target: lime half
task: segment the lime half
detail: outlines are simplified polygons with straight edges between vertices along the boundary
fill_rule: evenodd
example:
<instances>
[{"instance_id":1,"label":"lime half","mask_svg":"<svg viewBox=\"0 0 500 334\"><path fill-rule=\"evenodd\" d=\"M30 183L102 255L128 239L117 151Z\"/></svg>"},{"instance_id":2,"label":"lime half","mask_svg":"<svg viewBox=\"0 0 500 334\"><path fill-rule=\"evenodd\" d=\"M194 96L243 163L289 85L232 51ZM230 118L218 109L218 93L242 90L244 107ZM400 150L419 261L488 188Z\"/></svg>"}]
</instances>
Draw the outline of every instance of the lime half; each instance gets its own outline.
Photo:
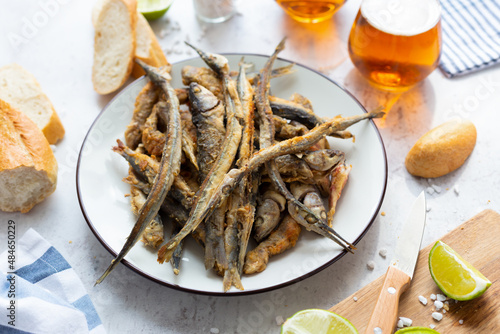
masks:
<instances>
[{"instance_id":1,"label":"lime half","mask_svg":"<svg viewBox=\"0 0 500 334\"><path fill-rule=\"evenodd\" d=\"M437 331L429 328L423 327L409 327L402 329L398 330L395 334L440 334Z\"/></svg>"},{"instance_id":2,"label":"lime half","mask_svg":"<svg viewBox=\"0 0 500 334\"><path fill-rule=\"evenodd\" d=\"M358 332L354 326L346 319L332 312L321 309L307 309L296 313L292 317L288 318L282 326L281 333L285 334L358 334Z\"/></svg>"},{"instance_id":3,"label":"lime half","mask_svg":"<svg viewBox=\"0 0 500 334\"><path fill-rule=\"evenodd\" d=\"M429 267L432 278L445 295L453 299L464 301L473 299L480 296L491 286L491 282L482 274L445 243L438 241L431 250L429 256Z\"/></svg>"},{"instance_id":4,"label":"lime half","mask_svg":"<svg viewBox=\"0 0 500 334\"><path fill-rule=\"evenodd\" d=\"M137 0L137 7L138 11L142 13L147 20L154 20L158 19L164 15L170 7L173 1L174 0Z\"/></svg>"}]
</instances>

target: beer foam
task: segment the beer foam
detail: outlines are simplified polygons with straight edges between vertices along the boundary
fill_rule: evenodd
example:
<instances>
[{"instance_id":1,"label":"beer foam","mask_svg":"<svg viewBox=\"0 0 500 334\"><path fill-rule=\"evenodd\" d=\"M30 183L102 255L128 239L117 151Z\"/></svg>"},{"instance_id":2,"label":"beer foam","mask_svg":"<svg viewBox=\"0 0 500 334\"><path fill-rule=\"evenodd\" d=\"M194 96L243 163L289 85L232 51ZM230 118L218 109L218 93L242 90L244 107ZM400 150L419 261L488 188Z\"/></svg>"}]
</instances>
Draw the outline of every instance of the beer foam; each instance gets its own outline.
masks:
<instances>
[{"instance_id":1,"label":"beer foam","mask_svg":"<svg viewBox=\"0 0 500 334\"><path fill-rule=\"evenodd\" d=\"M441 10L438 0L363 0L361 7L361 12L365 19L374 27L384 32L395 35L411 36L420 34L433 28L439 22Z\"/></svg>"}]
</instances>

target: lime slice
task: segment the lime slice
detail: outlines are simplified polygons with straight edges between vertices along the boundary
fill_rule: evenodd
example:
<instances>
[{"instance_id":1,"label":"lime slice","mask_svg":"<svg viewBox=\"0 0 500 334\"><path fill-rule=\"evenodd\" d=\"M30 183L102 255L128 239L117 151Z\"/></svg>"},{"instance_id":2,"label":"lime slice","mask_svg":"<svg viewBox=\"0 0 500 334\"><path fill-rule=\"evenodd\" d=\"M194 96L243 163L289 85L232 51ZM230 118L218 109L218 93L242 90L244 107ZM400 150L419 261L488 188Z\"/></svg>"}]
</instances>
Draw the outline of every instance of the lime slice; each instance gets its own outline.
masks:
<instances>
[{"instance_id":1,"label":"lime slice","mask_svg":"<svg viewBox=\"0 0 500 334\"><path fill-rule=\"evenodd\" d=\"M158 19L164 15L170 7L173 1L174 0L137 0L137 7L138 11L142 13L147 20L154 20Z\"/></svg>"},{"instance_id":2,"label":"lime slice","mask_svg":"<svg viewBox=\"0 0 500 334\"><path fill-rule=\"evenodd\" d=\"M281 333L284 334L316 334L320 333L325 334L358 334L358 332L354 326L346 319L332 312L321 309L307 309L296 313L292 317L288 318L282 326Z\"/></svg>"},{"instance_id":3,"label":"lime slice","mask_svg":"<svg viewBox=\"0 0 500 334\"><path fill-rule=\"evenodd\" d=\"M429 267L431 275L435 282L444 294L453 299L463 301L473 299L482 295L487 290L491 283L488 279L445 243L438 241L431 250L429 256Z\"/></svg>"},{"instance_id":4,"label":"lime slice","mask_svg":"<svg viewBox=\"0 0 500 334\"><path fill-rule=\"evenodd\" d=\"M437 331L429 328L423 327L409 327L402 329L398 330L395 334L440 334Z\"/></svg>"}]
</instances>

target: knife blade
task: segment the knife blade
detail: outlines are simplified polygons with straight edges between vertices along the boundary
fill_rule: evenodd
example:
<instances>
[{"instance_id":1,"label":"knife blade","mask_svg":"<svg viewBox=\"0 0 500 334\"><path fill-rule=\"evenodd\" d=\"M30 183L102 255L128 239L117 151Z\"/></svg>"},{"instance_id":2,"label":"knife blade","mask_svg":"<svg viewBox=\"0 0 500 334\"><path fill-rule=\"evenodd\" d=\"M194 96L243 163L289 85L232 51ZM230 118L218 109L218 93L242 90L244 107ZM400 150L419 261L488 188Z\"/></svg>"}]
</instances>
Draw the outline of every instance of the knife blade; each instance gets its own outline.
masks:
<instances>
[{"instance_id":1,"label":"knife blade","mask_svg":"<svg viewBox=\"0 0 500 334\"><path fill-rule=\"evenodd\" d=\"M404 224L403 228L395 249L395 257L392 261L387 271L385 279L365 333L368 334L388 334L392 333L395 327L397 318L399 299L402 293L408 289L414 272L418 257L425 225L426 215L426 207L425 192L422 191L412 206L409 216Z\"/></svg>"}]
</instances>

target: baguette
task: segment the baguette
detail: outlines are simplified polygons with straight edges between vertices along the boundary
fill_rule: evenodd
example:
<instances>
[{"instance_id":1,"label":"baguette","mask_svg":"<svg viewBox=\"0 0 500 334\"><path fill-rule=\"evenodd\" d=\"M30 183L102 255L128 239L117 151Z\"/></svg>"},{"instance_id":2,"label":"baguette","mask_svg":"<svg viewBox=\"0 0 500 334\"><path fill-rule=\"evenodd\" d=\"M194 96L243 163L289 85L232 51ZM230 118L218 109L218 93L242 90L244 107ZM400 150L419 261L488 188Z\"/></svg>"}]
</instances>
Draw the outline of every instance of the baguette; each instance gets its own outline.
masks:
<instances>
[{"instance_id":1,"label":"baguette","mask_svg":"<svg viewBox=\"0 0 500 334\"><path fill-rule=\"evenodd\" d=\"M156 37L148 22L142 14L138 12L137 15L138 17L136 29L136 43L135 58L142 60L147 64L156 67L161 67L169 64L165 55ZM145 73L141 66L134 62L132 73L132 76L136 78L145 75Z\"/></svg>"},{"instance_id":2,"label":"baguette","mask_svg":"<svg viewBox=\"0 0 500 334\"><path fill-rule=\"evenodd\" d=\"M113 92L120 88L126 81L130 75L132 70L136 43L135 35L137 16L137 5L136 0L109 0L104 3L96 21L95 28L94 55L94 62L92 72L92 79L95 91L100 94L108 94Z\"/></svg>"},{"instance_id":3,"label":"baguette","mask_svg":"<svg viewBox=\"0 0 500 334\"><path fill-rule=\"evenodd\" d=\"M447 174L457 169L462 165L472 152L476 142L477 132L473 123L466 120L453 120L442 124L423 135L410 150L405 160L405 166L410 174L426 178L436 178Z\"/></svg>"},{"instance_id":4,"label":"baguette","mask_svg":"<svg viewBox=\"0 0 500 334\"><path fill-rule=\"evenodd\" d=\"M55 191L57 182L57 162L48 142L38 127L27 116L11 107L7 102L0 100L0 210L10 212L20 211L24 213L28 211Z\"/></svg>"},{"instance_id":5,"label":"baguette","mask_svg":"<svg viewBox=\"0 0 500 334\"><path fill-rule=\"evenodd\" d=\"M0 68L0 98L9 104L15 109L23 113L33 121L43 133L50 144L54 144L64 137L65 131L63 126L50 100L43 92L39 84L34 76L20 65L13 63Z\"/></svg>"}]
</instances>

